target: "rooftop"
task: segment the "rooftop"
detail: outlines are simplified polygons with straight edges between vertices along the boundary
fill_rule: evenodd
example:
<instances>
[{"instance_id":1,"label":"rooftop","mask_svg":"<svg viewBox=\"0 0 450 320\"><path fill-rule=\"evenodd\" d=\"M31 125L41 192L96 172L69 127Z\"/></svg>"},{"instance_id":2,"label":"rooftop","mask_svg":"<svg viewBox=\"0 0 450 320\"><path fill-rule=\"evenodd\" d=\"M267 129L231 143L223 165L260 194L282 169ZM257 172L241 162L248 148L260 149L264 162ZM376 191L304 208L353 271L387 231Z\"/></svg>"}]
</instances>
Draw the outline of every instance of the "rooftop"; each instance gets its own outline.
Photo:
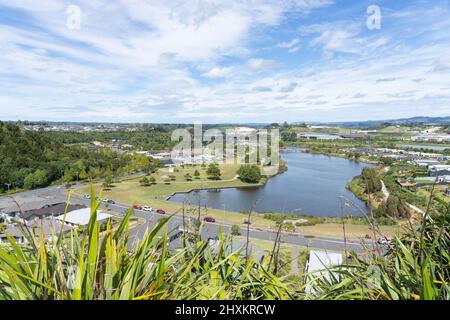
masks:
<instances>
[{"instance_id":1,"label":"rooftop","mask_svg":"<svg viewBox=\"0 0 450 320\"><path fill-rule=\"evenodd\" d=\"M64 216L65 215L61 215L55 218L58 220L63 221L63 220L67 223L75 225L85 226L88 225L90 219L91 213L91 209L89 208L85 208L81 209L69 212ZM108 219L109 218L113 217L112 215L105 213L101 211L97 211L97 222L100 222Z\"/></svg>"}]
</instances>

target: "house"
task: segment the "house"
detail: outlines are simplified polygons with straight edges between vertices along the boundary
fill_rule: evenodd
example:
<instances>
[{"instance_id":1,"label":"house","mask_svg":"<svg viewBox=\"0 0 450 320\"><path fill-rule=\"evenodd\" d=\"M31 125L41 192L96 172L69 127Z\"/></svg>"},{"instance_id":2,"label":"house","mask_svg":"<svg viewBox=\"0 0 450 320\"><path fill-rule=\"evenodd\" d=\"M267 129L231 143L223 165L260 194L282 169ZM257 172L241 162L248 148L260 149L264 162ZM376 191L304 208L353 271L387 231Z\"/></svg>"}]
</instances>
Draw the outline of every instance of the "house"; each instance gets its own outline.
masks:
<instances>
[{"instance_id":1,"label":"house","mask_svg":"<svg viewBox=\"0 0 450 320\"><path fill-rule=\"evenodd\" d=\"M79 226L83 227L88 225L91 215L91 208L84 208L78 210L72 211L65 214L56 217L56 219L68 225L73 226ZM101 211L97 211L97 223L103 223L114 216L111 215Z\"/></svg>"},{"instance_id":2,"label":"house","mask_svg":"<svg viewBox=\"0 0 450 320\"><path fill-rule=\"evenodd\" d=\"M413 160L412 163L417 166L423 167L427 167L431 165L439 165L440 163L440 162L436 160L420 159L415 159L417 160Z\"/></svg>"},{"instance_id":3,"label":"house","mask_svg":"<svg viewBox=\"0 0 450 320\"><path fill-rule=\"evenodd\" d=\"M429 175L433 177L441 176L445 176L450 175L450 165L431 165L433 166L429 166Z\"/></svg>"},{"instance_id":4,"label":"house","mask_svg":"<svg viewBox=\"0 0 450 320\"><path fill-rule=\"evenodd\" d=\"M308 259L306 263L305 272L309 281L320 276L324 277L330 281L332 280L331 273L328 269L342 264L343 259L342 254L338 253L333 253L325 251L311 250ZM308 284L304 290L309 293L314 293L313 289Z\"/></svg>"},{"instance_id":5,"label":"house","mask_svg":"<svg viewBox=\"0 0 450 320\"><path fill-rule=\"evenodd\" d=\"M38 237L39 233L42 231L45 239L49 239L53 236L59 234L59 232L66 233L72 229L70 226L61 224L61 223L53 218L45 218L26 225L26 229L33 234ZM13 237L18 244L22 244L27 242L27 239L22 230L26 230L20 227L20 224L8 224L4 230L0 234L0 243L9 243L8 236Z\"/></svg>"},{"instance_id":6,"label":"house","mask_svg":"<svg viewBox=\"0 0 450 320\"><path fill-rule=\"evenodd\" d=\"M85 206L81 205L75 205L69 204L68 207L66 203L60 203L56 204L50 205L45 205L44 207L37 209L29 210L24 212L20 214L20 217L26 220L31 220L35 218L44 218L50 216L57 216L61 215L65 212L67 207L67 212L69 212L80 209L85 208Z\"/></svg>"},{"instance_id":7,"label":"house","mask_svg":"<svg viewBox=\"0 0 450 320\"><path fill-rule=\"evenodd\" d=\"M398 179L397 182L401 187L410 190L415 190L417 183L414 181L406 180L402 179Z\"/></svg>"},{"instance_id":8,"label":"house","mask_svg":"<svg viewBox=\"0 0 450 320\"><path fill-rule=\"evenodd\" d=\"M448 190L445 190L445 195L448 197L450 197L450 189L446 189Z\"/></svg>"},{"instance_id":9,"label":"house","mask_svg":"<svg viewBox=\"0 0 450 320\"><path fill-rule=\"evenodd\" d=\"M443 176L439 176L438 179L438 183L445 184L446 184L450 183L450 175L447 175Z\"/></svg>"},{"instance_id":10,"label":"house","mask_svg":"<svg viewBox=\"0 0 450 320\"><path fill-rule=\"evenodd\" d=\"M25 243L25 237L21 229L17 226L12 224L8 224L4 230L0 233L0 245L9 242L8 236L14 238L17 244Z\"/></svg>"},{"instance_id":11,"label":"house","mask_svg":"<svg viewBox=\"0 0 450 320\"><path fill-rule=\"evenodd\" d=\"M350 133L348 134L340 134L340 137L344 139L368 139L369 137L369 135L368 134L354 133Z\"/></svg>"},{"instance_id":12,"label":"house","mask_svg":"<svg viewBox=\"0 0 450 320\"><path fill-rule=\"evenodd\" d=\"M342 139L340 136L332 134L320 133L298 133L297 136L297 138L301 139L314 140L335 140Z\"/></svg>"}]
</instances>

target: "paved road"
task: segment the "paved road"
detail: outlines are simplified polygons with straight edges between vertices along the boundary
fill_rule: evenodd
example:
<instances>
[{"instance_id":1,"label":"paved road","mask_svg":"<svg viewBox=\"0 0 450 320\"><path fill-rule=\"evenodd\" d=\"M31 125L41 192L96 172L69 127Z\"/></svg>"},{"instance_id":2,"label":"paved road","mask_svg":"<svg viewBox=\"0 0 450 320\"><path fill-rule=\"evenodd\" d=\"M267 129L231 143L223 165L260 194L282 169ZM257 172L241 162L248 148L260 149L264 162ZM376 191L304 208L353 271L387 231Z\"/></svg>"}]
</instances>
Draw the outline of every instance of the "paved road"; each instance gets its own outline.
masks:
<instances>
[{"instance_id":1,"label":"paved road","mask_svg":"<svg viewBox=\"0 0 450 320\"><path fill-rule=\"evenodd\" d=\"M339 238L319 237L301 236L303 235L283 233L282 242L291 244L330 251L343 251L345 248L344 240ZM141 239L147 230L151 230L164 215L135 210L134 216L143 218L146 222L130 230L129 238L131 244L139 239ZM15 195L22 198L33 197L42 197L46 198L51 197L61 202L65 202L67 199L64 186L53 186L47 188L30 191ZM274 241L277 231L259 230L250 227L249 236L254 239ZM202 239L216 238L218 236L219 224L215 223L205 223L201 235ZM110 204L106 207L102 204L102 208L106 210L108 209L123 215L130 206L116 203L117 204ZM183 221L181 215L175 215L168 223L169 230L174 230L181 226ZM362 252L362 247L359 242L351 241L347 241L347 251ZM70 201L73 204L81 204L89 206L91 201L73 194ZM231 225L224 224L220 224L222 233L229 233L231 230ZM244 226L241 229L241 235L246 236L248 227Z\"/></svg>"}]
</instances>

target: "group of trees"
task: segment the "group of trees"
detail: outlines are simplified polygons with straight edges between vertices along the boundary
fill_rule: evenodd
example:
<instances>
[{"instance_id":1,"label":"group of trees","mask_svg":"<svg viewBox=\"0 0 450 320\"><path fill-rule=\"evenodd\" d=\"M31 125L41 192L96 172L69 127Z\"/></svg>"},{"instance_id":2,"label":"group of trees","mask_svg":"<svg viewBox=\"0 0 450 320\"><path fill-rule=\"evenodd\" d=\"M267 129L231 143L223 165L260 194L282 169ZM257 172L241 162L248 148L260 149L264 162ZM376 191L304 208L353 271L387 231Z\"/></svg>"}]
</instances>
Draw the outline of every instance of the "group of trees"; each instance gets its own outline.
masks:
<instances>
[{"instance_id":1,"label":"group of trees","mask_svg":"<svg viewBox=\"0 0 450 320\"><path fill-rule=\"evenodd\" d=\"M361 177L364 185L365 193L374 193L378 192L382 190L382 184L376 169L372 168L367 168L367 167L362 170L362 172Z\"/></svg>"},{"instance_id":2,"label":"group of trees","mask_svg":"<svg viewBox=\"0 0 450 320\"><path fill-rule=\"evenodd\" d=\"M46 186L57 180L67 183L74 181L111 177L139 171L150 173L161 164L151 161L148 157L141 155L137 156L125 154L120 155L109 149L96 150L78 145L66 145L60 141L59 133L52 133L54 136L46 132L31 132L21 129L18 125L0 122L0 191L25 188L30 189Z\"/></svg>"},{"instance_id":3,"label":"group of trees","mask_svg":"<svg viewBox=\"0 0 450 320\"><path fill-rule=\"evenodd\" d=\"M93 141L99 141L103 143L108 143L113 140L118 141L122 144L128 144L138 149L145 150L162 150L171 149L176 143L171 141L171 135L172 131L182 125L163 124L159 125L143 125L132 131L129 131L125 129L111 132L43 132L40 134L64 144L72 144L89 143Z\"/></svg>"},{"instance_id":4,"label":"group of trees","mask_svg":"<svg viewBox=\"0 0 450 320\"><path fill-rule=\"evenodd\" d=\"M218 165L214 163L211 163L208 167L207 171L206 172L208 176L209 179L214 180L220 180L221 178L221 173L220 169Z\"/></svg>"},{"instance_id":5,"label":"group of trees","mask_svg":"<svg viewBox=\"0 0 450 320\"><path fill-rule=\"evenodd\" d=\"M146 187L156 184L156 178L152 176L148 177L144 177L139 181L141 185L142 186Z\"/></svg>"},{"instance_id":6,"label":"group of trees","mask_svg":"<svg viewBox=\"0 0 450 320\"><path fill-rule=\"evenodd\" d=\"M390 195L387 199L380 204L373 212L376 218L384 217L388 217L396 219L405 218L408 216L408 208L404 200L394 195Z\"/></svg>"},{"instance_id":7,"label":"group of trees","mask_svg":"<svg viewBox=\"0 0 450 320\"><path fill-rule=\"evenodd\" d=\"M244 182L249 183L257 183L261 180L262 176L260 168L258 165L245 165L241 166L237 173L239 175L239 179Z\"/></svg>"}]
</instances>

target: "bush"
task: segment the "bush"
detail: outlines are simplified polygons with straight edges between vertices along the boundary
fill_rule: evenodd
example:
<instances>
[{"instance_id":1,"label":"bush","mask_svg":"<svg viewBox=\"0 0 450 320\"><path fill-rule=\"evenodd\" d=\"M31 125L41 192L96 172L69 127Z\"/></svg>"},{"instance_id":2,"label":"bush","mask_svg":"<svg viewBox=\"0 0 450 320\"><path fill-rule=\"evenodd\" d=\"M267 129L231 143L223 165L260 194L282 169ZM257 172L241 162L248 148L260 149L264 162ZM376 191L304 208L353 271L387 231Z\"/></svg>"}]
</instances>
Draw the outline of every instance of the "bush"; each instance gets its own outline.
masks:
<instances>
[{"instance_id":1,"label":"bush","mask_svg":"<svg viewBox=\"0 0 450 320\"><path fill-rule=\"evenodd\" d=\"M260 167L256 165L244 165L240 167L240 168L237 172L238 175L240 180L247 183L258 183L261 179L262 177Z\"/></svg>"},{"instance_id":2,"label":"bush","mask_svg":"<svg viewBox=\"0 0 450 320\"><path fill-rule=\"evenodd\" d=\"M233 225L231 228L231 234L237 236L239 236L241 233L241 229L239 225Z\"/></svg>"},{"instance_id":3,"label":"bush","mask_svg":"<svg viewBox=\"0 0 450 320\"><path fill-rule=\"evenodd\" d=\"M150 180L146 177L143 178L139 181L142 187L143 186L145 187L150 186Z\"/></svg>"},{"instance_id":4,"label":"bush","mask_svg":"<svg viewBox=\"0 0 450 320\"><path fill-rule=\"evenodd\" d=\"M46 186L48 182L47 175L47 173L43 170L39 169L32 173L30 174L25 177L24 182L24 188L27 189L32 189Z\"/></svg>"},{"instance_id":5,"label":"bush","mask_svg":"<svg viewBox=\"0 0 450 320\"><path fill-rule=\"evenodd\" d=\"M206 173L207 173L209 179L214 180L220 180L221 174L220 168L219 168L217 164L210 164L208 168Z\"/></svg>"}]
</instances>

